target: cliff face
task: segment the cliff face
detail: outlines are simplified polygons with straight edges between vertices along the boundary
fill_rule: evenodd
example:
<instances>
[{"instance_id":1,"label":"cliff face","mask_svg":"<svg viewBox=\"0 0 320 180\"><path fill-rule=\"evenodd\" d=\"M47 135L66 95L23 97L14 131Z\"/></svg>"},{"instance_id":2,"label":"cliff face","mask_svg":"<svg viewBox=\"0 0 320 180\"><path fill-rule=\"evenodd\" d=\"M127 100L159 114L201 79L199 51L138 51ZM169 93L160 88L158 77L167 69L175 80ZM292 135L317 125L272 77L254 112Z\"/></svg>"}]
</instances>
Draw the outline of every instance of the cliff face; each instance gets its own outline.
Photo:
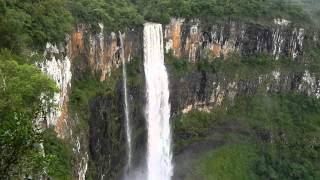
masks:
<instances>
[{"instance_id":1,"label":"cliff face","mask_svg":"<svg viewBox=\"0 0 320 180\"><path fill-rule=\"evenodd\" d=\"M125 57L129 63L132 57L141 56L141 48L142 44L140 43L141 35L132 29L123 33L120 32L107 34L104 32L103 25L100 25L100 33L92 33L89 28L83 25L79 25L77 32L72 33L72 35L67 37L66 42L58 45L55 45L48 43L44 55L46 58L39 66L43 72L53 78L53 80L57 83L60 93L56 95L54 99L58 104L59 107L54 111L50 112L46 117L46 122L47 126L53 125L56 126L56 130L59 134L59 129L63 129L63 122L67 117L67 108L69 91L71 87L71 82L72 78L79 79L87 69L91 70L92 74L98 75L101 81L105 81L110 76L112 71L118 68L122 64L119 57L120 47L119 36L121 35L124 40L124 47ZM81 64L76 67L71 65L76 63ZM77 63L77 61L82 61L82 63Z\"/></svg>"},{"instance_id":2,"label":"cliff face","mask_svg":"<svg viewBox=\"0 0 320 180\"><path fill-rule=\"evenodd\" d=\"M116 94L100 96L92 100L90 104L89 136L89 145L91 160L90 168L95 170L90 172L90 176L94 179L121 179L125 169L126 161L126 145L124 108L124 103L122 89L122 84L119 80L117 87ZM145 101L144 96L144 85L140 84L136 85L128 84L129 107L130 111L129 115L131 120L132 140L132 167L138 168L143 166L145 156L144 154L146 146L146 132L143 107Z\"/></svg>"},{"instance_id":3,"label":"cliff face","mask_svg":"<svg viewBox=\"0 0 320 180\"><path fill-rule=\"evenodd\" d=\"M116 97L104 97L93 99L90 107L90 119L87 124L89 131L86 127L82 127L80 118L77 113L70 113L69 106L69 98L71 93L72 82L76 80L80 81L87 76L88 70L94 76L99 78L101 82L108 80L112 72L119 68L121 64L120 55L120 46L119 35L124 39L124 52L126 60L130 62L133 57L141 56L141 34L132 29L125 32L119 32L105 33L102 24L98 33L93 33L89 28L84 25L80 25L77 31L66 38L66 42L56 45L48 43L44 55L47 59L38 65L44 73L53 78L60 90L55 96L53 101L57 103L58 107L54 109L48 109L48 112L40 120L45 127L54 126L58 136L67 140L72 144L75 162L74 161L75 170L74 175L76 179L85 180L88 168L95 168L93 176L100 180L100 175L104 175L108 177L116 177L123 164L122 161L125 156L125 146L122 111L121 90L115 90ZM137 120L133 126L143 127L143 122ZM141 117L141 112L135 109L132 115ZM141 132L137 134L138 142L141 135ZM89 167L89 159L93 160ZM138 89L143 89L143 86ZM97 174L100 174L98 178Z\"/></svg>"},{"instance_id":4,"label":"cliff face","mask_svg":"<svg viewBox=\"0 0 320 180\"><path fill-rule=\"evenodd\" d=\"M287 57L293 61L306 62L308 60L304 56L304 46L306 42L316 43L319 39L319 32L311 29L306 29L296 26L290 22L285 20L279 19L274 20L273 25L268 26L239 22L230 22L219 24L208 25L197 20L187 21L183 19L172 19L170 24L166 25L165 38L165 45L167 53L172 53L174 57L187 59L189 62L194 63L203 59L226 58L229 54L235 53L246 56L262 53L270 55L276 60L282 57ZM307 70L299 72L284 72L278 70L265 74L258 75L254 78L246 79L231 80L226 74L220 73L204 72L195 70L182 77L175 77L171 71L170 75L172 112L173 114L181 112L185 113L190 111L195 108L204 111L208 111L215 106L220 104L227 99L233 99L236 95L253 94L259 87L264 86L269 92L288 91L295 91L314 96L319 97L319 79L316 75L311 73Z\"/></svg>"},{"instance_id":5,"label":"cliff face","mask_svg":"<svg viewBox=\"0 0 320 180\"><path fill-rule=\"evenodd\" d=\"M122 33L120 32L113 32L106 34L104 31L104 26L100 23L100 32L96 33L92 33L89 28L84 25L79 25L78 31L72 34L68 42L67 48L69 51L69 55L72 60L75 61L80 58L83 58L89 67L92 72L99 76L101 81L105 81L110 75L113 70L117 69L121 65L121 61L119 57L120 43L119 36L121 35L124 40L124 50L125 58L129 61L134 57L142 53L140 50L142 46L140 42L141 37L140 33L132 29ZM83 66L80 70L87 67Z\"/></svg>"},{"instance_id":6,"label":"cliff face","mask_svg":"<svg viewBox=\"0 0 320 180\"><path fill-rule=\"evenodd\" d=\"M295 92L304 94L309 96L320 97L320 77L310 73L309 71L299 72L286 72L274 71L267 74L263 74L252 79L234 80L229 79L223 74L219 74L208 72L199 72L195 71L186 75L186 76L177 78L172 76L170 77L171 87L171 97L172 113L186 113L194 109L206 112L210 112L215 106L219 106L223 101L227 100L232 102L236 96L243 95L252 95L259 90L259 88L265 89L268 92Z\"/></svg>"},{"instance_id":7,"label":"cliff face","mask_svg":"<svg viewBox=\"0 0 320 180\"><path fill-rule=\"evenodd\" d=\"M77 113L71 114L69 110L69 98L73 81L81 81L86 78L88 71L103 83L107 82L112 74L121 66L120 51L123 50L127 61L133 63L133 58L138 59L137 65L128 69L128 88L130 113L133 138L133 167L143 166L146 143L146 133L144 116L145 92L143 62L143 43L141 30L129 30L122 32L104 33L102 24L96 34L84 25L79 25L78 30L68 37L65 44L57 46L48 44L46 54L47 60L40 65L42 70L53 78L59 86L61 91L55 98L59 105L57 111L51 111L45 120L48 126L53 124L60 137L70 139L75 157L75 178L83 180L89 175L92 179L116 179L120 177L125 164L126 145L124 123L122 83L118 79L113 93L100 94L90 100L88 105L89 109L86 127L82 127ZM191 63L195 63L203 59L224 58L233 53L244 55L250 55L260 53L271 55L276 60L282 56L288 57L294 61L305 62L304 51L306 42L319 42L319 33L312 30L297 27L285 20L275 20L273 25L267 26L238 22L230 22L212 25L198 21L186 21L182 19L172 19L171 23L165 26L165 36L164 41L167 53L172 53L175 57L187 59ZM168 65L170 84L171 115L190 112L193 108L203 111L209 111L226 100L232 101L237 95L252 94L262 88L270 92L291 91L302 93L320 98L320 78L309 70L302 70L298 72L284 72L276 70L247 79L239 79L235 80L227 77L224 73L218 73L202 71L195 69L182 76L175 76L172 68ZM120 48L119 34L124 38L124 49Z\"/></svg>"},{"instance_id":8,"label":"cliff face","mask_svg":"<svg viewBox=\"0 0 320 180\"><path fill-rule=\"evenodd\" d=\"M66 125L66 120L68 117L68 111L69 91L71 84L72 75L71 70L71 62L69 56L65 55L65 48L54 45L48 43L46 46L46 50L44 56L48 58L41 63L38 64L42 71L46 74L50 76L56 83L61 93L55 93L53 101L59 106L54 109L48 109L48 112L41 120L46 127L55 126L56 131L60 137L63 137L66 132L63 131L66 129L62 128Z\"/></svg>"},{"instance_id":9,"label":"cliff face","mask_svg":"<svg viewBox=\"0 0 320 180\"><path fill-rule=\"evenodd\" d=\"M112 95L103 95L90 100L88 127L89 131L81 139L88 139L84 141L86 148L81 150L89 154L89 161L88 168L92 170L89 172L81 171L95 179L117 179L121 176L121 171L125 164L126 150L126 146L123 111L123 100L120 82L118 82L115 91ZM133 30L129 30L125 32L114 32L106 34L103 29L103 25L100 25L100 33L93 33L82 25L71 37L67 46L70 51L70 56L73 61L74 80L80 80L85 77L88 69L92 75L99 78L102 83L109 80L111 73L115 71L121 66L120 51L124 51L125 59L129 62L135 57L139 57L141 53L140 49L142 46L140 33ZM136 120L131 126L142 126L144 122L140 117L142 112L134 110L131 114ZM129 94L133 97L140 99L140 94L130 92L133 87L129 86ZM132 143L139 143L139 138L141 139L143 135L133 132L137 137ZM120 41L119 36L122 36L124 43L124 49L120 49ZM133 151L138 151L141 147L136 147ZM137 89L143 89L143 86ZM83 155L83 152L78 155ZM136 104L131 106L136 106Z\"/></svg>"},{"instance_id":10,"label":"cliff face","mask_svg":"<svg viewBox=\"0 0 320 180\"><path fill-rule=\"evenodd\" d=\"M281 56L291 57L293 59L300 59L303 54L304 40L318 40L319 34L311 30L307 30L301 27L296 26L288 21L281 19L275 19L273 25L268 26L239 22L229 22L218 24L208 25L208 23L201 22L197 20L190 21L186 21L183 19L172 19L170 24L166 25L165 36L166 52L172 51L173 55L185 58L189 60L189 62L195 62L201 58L214 57L212 58L226 57L231 53L238 53L244 55L248 55L258 53L263 53L272 55L276 60Z\"/></svg>"}]
</instances>

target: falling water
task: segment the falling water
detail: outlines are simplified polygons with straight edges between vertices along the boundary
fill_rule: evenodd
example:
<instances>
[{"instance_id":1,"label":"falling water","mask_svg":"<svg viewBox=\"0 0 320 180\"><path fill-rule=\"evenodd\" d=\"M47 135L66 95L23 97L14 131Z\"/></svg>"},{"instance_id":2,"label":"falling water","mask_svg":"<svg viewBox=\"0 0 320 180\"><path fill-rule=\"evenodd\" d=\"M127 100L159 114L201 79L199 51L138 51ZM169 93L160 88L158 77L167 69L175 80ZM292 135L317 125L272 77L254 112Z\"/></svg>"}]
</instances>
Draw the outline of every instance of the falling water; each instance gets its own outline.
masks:
<instances>
[{"instance_id":1,"label":"falling water","mask_svg":"<svg viewBox=\"0 0 320 180\"><path fill-rule=\"evenodd\" d=\"M148 125L148 138L147 161L147 180L169 180L171 179L173 167L172 162L171 142L170 117L169 90L168 85L168 77L164 62L163 37L162 28L161 24L147 23L144 26L144 65L146 81L147 95L146 117Z\"/></svg>"},{"instance_id":2,"label":"falling water","mask_svg":"<svg viewBox=\"0 0 320 180\"><path fill-rule=\"evenodd\" d=\"M126 67L126 63L124 53L123 36L120 31L119 33L121 49L120 52L120 58L122 59L123 67L122 65L123 74L123 84L124 102L125 120L126 135L127 143L127 168L129 171L131 164L132 153L131 146L131 131L129 115L128 97L127 90L127 80Z\"/></svg>"}]
</instances>

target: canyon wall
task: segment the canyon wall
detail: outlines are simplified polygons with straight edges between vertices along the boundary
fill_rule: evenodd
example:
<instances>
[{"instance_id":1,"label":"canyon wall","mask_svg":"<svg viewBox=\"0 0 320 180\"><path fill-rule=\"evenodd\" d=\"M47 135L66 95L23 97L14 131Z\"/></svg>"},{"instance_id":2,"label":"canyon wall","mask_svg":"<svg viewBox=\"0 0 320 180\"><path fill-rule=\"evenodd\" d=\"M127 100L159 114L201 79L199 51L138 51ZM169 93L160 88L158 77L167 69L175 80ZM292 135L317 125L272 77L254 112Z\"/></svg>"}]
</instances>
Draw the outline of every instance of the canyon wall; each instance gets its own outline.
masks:
<instances>
[{"instance_id":1,"label":"canyon wall","mask_svg":"<svg viewBox=\"0 0 320 180\"><path fill-rule=\"evenodd\" d=\"M202 58L213 58L226 57L231 53L238 53L244 55L249 55L259 53L263 53L271 55L277 60L281 56L290 57L295 60L300 59L303 54L304 42L306 40L312 40L317 41L319 37L319 32L311 29L307 29L298 26L284 19L275 19L271 25L262 25L250 23L245 23L237 21L231 21L223 23L216 23L201 22L197 20L186 21L185 19L172 19L170 24L165 26L165 45L167 53L171 52L174 56L184 58L189 60L189 62L195 62Z\"/></svg>"},{"instance_id":2,"label":"canyon wall","mask_svg":"<svg viewBox=\"0 0 320 180\"><path fill-rule=\"evenodd\" d=\"M246 56L261 54L271 55L276 62L281 57L300 63L308 63L304 48L310 48L319 42L319 31L309 28L300 27L284 19L275 19L271 25L263 25L231 21L223 23L204 23L197 20L172 19L170 23L165 26L165 45L167 53L172 53L173 57L185 59L190 63L195 63L205 59L211 61L225 59L230 55L234 53ZM227 74L221 73L206 72L194 70L181 77L175 76L172 67L170 75L172 114L183 112L186 113L194 109L209 111L215 106L220 104L226 99L234 99L235 95L252 94L259 89L263 85L268 92L291 91L299 92L317 97L319 97L319 79L318 74L310 72L306 69L296 72L284 72L280 69L264 74L259 74L250 79L243 79L233 80L228 78Z\"/></svg>"},{"instance_id":3,"label":"canyon wall","mask_svg":"<svg viewBox=\"0 0 320 180\"><path fill-rule=\"evenodd\" d=\"M210 112L214 107L220 105L227 100L232 103L236 96L243 95L252 95L261 89L262 89L268 92L293 92L300 93L318 98L320 97L320 78L318 74L310 73L309 71L293 72L289 72L273 71L269 73L256 76L249 79L240 79L236 80L228 78L225 74L208 72L203 72L193 71L182 77L178 77L171 76L171 96L172 112L173 114L180 113L187 113L195 109L206 112Z\"/></svg>"},{"instance_id":4,"label":"canyon wall","mask_svg":"<svg viewBox=\"0 0 320 180\"><path fill-rule=\"evenodd\" d=\"M55 94L53 101L58 105L57 108L50 108L40 120L45 128L53 126L59 137L65 139L71 143L74 154L74 173L75 179L85 180L87 171L91 166L97 168L96 173L92 173L95 178L100 178L95 174L107 175L107 177L115 176L121 167L120 156L124 156L123 141L122 111L120 107L123 102L117 101L111 101L112 97L103 97L100 99L92 99L90 111L90 119L87 119L87 127L81 127L81 117L75 112L71 112L69 105L72 92L72 85L74 81L80 81L90 74L98 79L102 82L107 81L113 71L117 69L121 66L120 51L121 51L119 38L120 34L124 39L124 46L123 50L126 59L129 63L133 57L142 56L141 46L142 46L140 33L132 29L121 32L114 32L108 33L104 31L103 25L99 24L100 29L96 32L84 25L79 25L76 31L66 38L66 42L56 45L48 43L44 55L46 59L42 62L37 64L41 70L55 81L60 91L59 93ZM114 114L118 116L115 122L110 116L99 116L108 110L108 114ZM120 94L115 98L118 100L122 99L121 91L115 91ZM133 126L141 126L141 121L137 121ZM107 109L116 106L112 113ZM88 163L92 158L92 164ZM132 116L137 116L134 112ZM112 163L115 159L117 163ZM105 140L100 142L101 138ZM103 99L110 99L108 101ZM102 134L99 132L106 132Z\"/></svg>"},{"instance_id":5,"label":"canyon wall","mask_svg":"<svg viewBox=\"0 0 320 180\"><path fill-rule=\"evenodd\" d=\"M125 137L122 84L117 78L116 87L112 93L99 94L90 100L88 117L84 127L80 124L81 118L77 112L70 112L69 101L73 86L75 81L83 81L89 74L98 78L101 83L107 82L113 73L121 66L120 51L124 50L125 58L132 64L138 64L134 67L129 66L128 71L128 94L133 133L133 167L141 167L145 161L146 133L144 113L145 97L145 88L143 64L143 42L141 29L128 29L122 32L124 36L124 49L120 49L119 32L106 33L102 24L95 32L85 25L79 25L76 31L66 38L66 42L58 45L47 44L46 60L38 66L56 81L61 91L55 96L55 100L58 104L58 109L50 112L48 116L44 118L47 126L54 125L57 133L61 137L71 141L75 158L75 179L86 179L86 175L94 179L119 179L124 166L125 148ZM165 33L164 45L167 53L171 53L175 57L184 59L193 64L198 62L202 59L214 60L214 58L226 59L229 55L235 53L245 56L259 53L268 54L276 60L283 56L298 62L305 62L304 54L307 42L319 42L319 32L314 30L297 26L285 20L276 19L271 25L261 25L241 22L211 23L204 23L197 20L172 19L170 24L164 25ZM275 70L268 73L257 75L248 79L230 79L223 73L206 72L195 69L181 76L175 76L172 68L168 63L170 90L171 114L187 113L193 109L204 111L209 111L226 100L232 101L237 95L252 94L262 88L270 92L291 91L302 93L316 97L320 97L320 79L318 75L307 69L294 72Z\"/></svg>"},{"instance_id":6,"label":"canyon wall","mask_svg":"<svg viewBox=\"0 0 320 180\"><path fill-rule=\"evenodd\" d=\"M68 41L67 48L69 51L69 55L73 62L83 58L86 64L79 68L80 72L89 67L91 71L99 77L101 81L105 81L110 76L112 71L116 69L120 66L122 62L120 58L120 45L119 32L105 33L103 24L99 24L100 29L98 33L92 33L92 30L84 25L78 25L78 31L73 33ZM141 33L133 29L128 30L123 33L124 40L124 54L125 58L129 61L134 57L138 56L142 54L141 49L142 46L141 41ZM82 73L76 72L78 74Z\"/></svg>"}]
</instances>

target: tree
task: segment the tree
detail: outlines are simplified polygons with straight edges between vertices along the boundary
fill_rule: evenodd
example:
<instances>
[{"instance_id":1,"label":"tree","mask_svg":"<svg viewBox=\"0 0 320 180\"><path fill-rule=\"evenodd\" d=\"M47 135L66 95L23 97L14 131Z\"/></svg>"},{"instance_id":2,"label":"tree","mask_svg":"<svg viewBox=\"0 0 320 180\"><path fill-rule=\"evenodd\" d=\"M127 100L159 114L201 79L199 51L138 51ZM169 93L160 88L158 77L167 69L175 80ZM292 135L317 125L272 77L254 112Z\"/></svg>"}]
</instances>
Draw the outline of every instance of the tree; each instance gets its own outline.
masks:
<instances>
[{"instance_id":1,"label":"tree","mask_svg":"<svg viewBox=\"0 0 320 180\"><path fill-rule=\"evenodd\" d=\"M38 48L43 49L47 42L60 42L64 40L67 33L71 32L73 25L72 17L66 6L66 0L46 0L36 1L32 0L16 1L0 0L0 48L7 48L16 53L20 53L29 48L30 49Z\"/></svg>"},{"instance_id":2,"label":"tree","mask_svg":"<svg viewBox=\"0 0 320 180\"><path fill-rule=\"evenodd\" d=\"M7 50L1 50L0 53L0 179L9 179L9 177L40 176L44 171L48 165L51 156L44 156L43 149L41 145L43 141L43 134L36 125L36 120L41 112L43 112L48 105L44 101L52 98L57 89L54 82L49 78L42 74L40 70L33 65L26 64L24 59L13 55Z\"/></svg>"}]
</instances>

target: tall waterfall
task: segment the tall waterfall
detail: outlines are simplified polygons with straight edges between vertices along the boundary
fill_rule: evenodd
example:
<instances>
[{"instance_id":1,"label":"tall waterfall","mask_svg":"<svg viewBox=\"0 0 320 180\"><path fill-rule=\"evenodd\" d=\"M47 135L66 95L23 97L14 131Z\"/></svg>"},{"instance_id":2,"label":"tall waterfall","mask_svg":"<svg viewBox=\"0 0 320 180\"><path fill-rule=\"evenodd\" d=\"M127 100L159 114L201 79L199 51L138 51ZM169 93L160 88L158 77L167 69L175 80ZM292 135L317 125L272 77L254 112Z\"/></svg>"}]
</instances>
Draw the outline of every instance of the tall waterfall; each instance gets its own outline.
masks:
<instances>
[{"instance_id":1,"label":"tall waterfall","mask_svg":"<svg viewBox=\"0 0 320 180\"><path fill-rule=\"evenodd\" d=\"M173 167L172 162L171 142L170 115L169 93L168 82L168 77L164 62L163 36L161 24L147 23L144 26L144 65L146 81L147 97L146 115L148 131L147 165L147 180L169 180L171 179Z\"/></svg>"},{"instance_id":2,"label":"tall waterfall","mask_svg":"<svg viewBox=\"0 0 320 180\"><path fill-rule=\"evenodd\" d=\"M129 113L128 97L127 88L127 79L126 66L126 62L124 53L123 36L120 31L119 33L121 49L120 52L120 58L122 59L123 69L122 67L123 75L123 84L124 102L125 120L126 135L127 143L127 168L129 171L131 164L132 155L131 140L131 131Z\"/></svg>"}]
</instances>

